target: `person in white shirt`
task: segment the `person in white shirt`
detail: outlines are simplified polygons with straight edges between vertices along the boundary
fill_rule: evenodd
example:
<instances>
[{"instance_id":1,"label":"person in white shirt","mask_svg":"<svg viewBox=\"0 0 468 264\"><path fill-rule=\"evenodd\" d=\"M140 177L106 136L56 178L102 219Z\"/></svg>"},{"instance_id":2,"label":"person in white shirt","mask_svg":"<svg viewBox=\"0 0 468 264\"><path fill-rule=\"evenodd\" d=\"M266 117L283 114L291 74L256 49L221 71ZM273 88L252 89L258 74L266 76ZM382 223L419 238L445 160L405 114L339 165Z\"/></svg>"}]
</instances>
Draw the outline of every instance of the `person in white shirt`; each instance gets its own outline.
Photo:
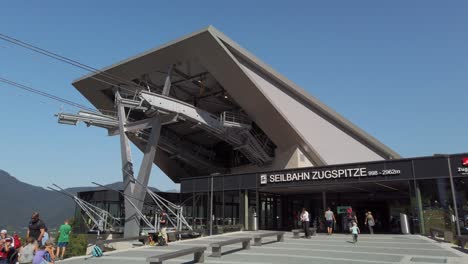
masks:
<instances>
[{"instance_id":1,"label":"person in white shirt","mask_svg":"<svg viewBox=\"0 0 468 264\"><path fill-rule=\"evenodd\" d=\"M304 208L303 207L301 215L301 219L305 234L305 238L310 239L310 234L309 230L310 224L310 220L308 211Z\"/></svg>"}]
</instances>

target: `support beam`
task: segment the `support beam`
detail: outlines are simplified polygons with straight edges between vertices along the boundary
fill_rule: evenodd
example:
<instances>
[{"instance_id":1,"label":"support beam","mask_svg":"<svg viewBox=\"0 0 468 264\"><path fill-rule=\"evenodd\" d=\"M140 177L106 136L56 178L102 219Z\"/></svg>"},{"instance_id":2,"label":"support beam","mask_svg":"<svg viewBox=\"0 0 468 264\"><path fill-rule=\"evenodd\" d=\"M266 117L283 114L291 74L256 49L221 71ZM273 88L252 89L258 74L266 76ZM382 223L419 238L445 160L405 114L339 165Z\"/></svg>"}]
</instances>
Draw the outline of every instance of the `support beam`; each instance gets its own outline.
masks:
<instances>
[{"instance_id":1,"label":"support beam","mask_svg":"<svg viewBox=\"0 0 468 264\"><path fill-rule=\"evenodd\" d=\"M121 154L122 168L123 178L124 194L128 197L133 197L133 192L135 185L133 181L134 176L133 165L131 158L131 151L128 138L125 132L126 115L125 111L125 107L121 104L122 98L118 90L116 90L115 93L116 102L118 114L119 132L120 136ZM124 237L134 237L139 235L140 226L140 220L136 211L129 200L125 198L125 216L124 233Z\"/></svg>"},{"instance_id":2,"label":"support beam","mask_svg":"<svg viewBox=\"0 0 468 264\"><path fill-rule=\"evenodd\" d=\"M151 125L152 129L146 146L143 159L139 171L137 181L141 184L135 185L134 195L137 199L137 206L139 210L142 210L143 204L146 194L146 187L147 189L150 174L157 148L158 143L160 136L161 126L162 124L159 116L157 116L152 118Z\"/></svg>"},{"instance_id":3,"label":"support beam","mask_svg":"<svg viewBox=\"0 0 468 264\"><path fill-rule=\"evenodd\" d=\"M200 78L208 74L208 72L204 72L191 76L188 75L184 73L176 68L173 70L184 79L183 80L175 81L173 84L173 85L186 82L191 82L194 80L192 79Z\"/></svg>"},{"instance_id":4,"label":"support beam","mask_svg":"<svg viewBox=\"0 0 468 264\"><path fill-rule=\"evenodd\" d=\"M169 96L171 85L171 76L173 68L173 65L170 65L169 67L168 74L166 78L162 94L166 96Z\"/></svg>"},{"instance_id":5,"label":"support beam","mask_svg":"<svg viewBox=\"0 0 468 264\"><path fill-rule=\"evenodd\" d=\"M244 190L244 211L243 209L244 213L243 215L244 217L244 230L249 230L249 203L248 190Z\"/></svg>"},{"instance_id":6,"label":"support beam","mask_svg":"<svg viewBox=\"0 0 468 264\"><path fill-rule=\"evenodd\" d=\"M146 119L140 120L132 122L127 122L125 125L126 132L132 132L149 128L153 127L154 119L155 118L148 118ZM158 114L157 116L159 120L161 125L168 125L177 122L178 114L171 114L165 115L163 116Z\"/></svg>"}]
</instances>

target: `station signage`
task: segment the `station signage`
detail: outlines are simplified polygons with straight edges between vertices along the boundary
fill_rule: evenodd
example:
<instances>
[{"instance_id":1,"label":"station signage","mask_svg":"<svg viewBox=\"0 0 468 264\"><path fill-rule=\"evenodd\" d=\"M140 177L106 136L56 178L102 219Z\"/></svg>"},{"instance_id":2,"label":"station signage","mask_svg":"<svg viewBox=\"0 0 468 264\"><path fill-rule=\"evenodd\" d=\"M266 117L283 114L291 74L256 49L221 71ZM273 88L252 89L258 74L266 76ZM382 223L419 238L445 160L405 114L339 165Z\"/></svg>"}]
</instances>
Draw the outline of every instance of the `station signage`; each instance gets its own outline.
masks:
<instances>
[{"instance_id":1,"label":"station signage","mask_svg":"<svg viewBox=\"0 0 468 264\"><path fill-rule=\"evenodd\" d=\"M401 175L401 169L378 169L374 168L370 169L366 166L358 166L360 167L324 169L315 169L311 168L303 171L280 172L276 172L260 174L260 184L263 185L271 183L292 183L301 182L318 181L336 179L342 179L359 178L379 176Z\"/></svg>"},{"instance_id":2,"label":"station signage","mask_svg":"<svg viewBox=\"0 0 468 264\"><path fill-rule=\"evenodd\" d=\"M459 167L457 167L457 172L461 174L462 175L468 175L468 157L462 157L461 160L461 166Z\"/></svg>"}]
</instances>

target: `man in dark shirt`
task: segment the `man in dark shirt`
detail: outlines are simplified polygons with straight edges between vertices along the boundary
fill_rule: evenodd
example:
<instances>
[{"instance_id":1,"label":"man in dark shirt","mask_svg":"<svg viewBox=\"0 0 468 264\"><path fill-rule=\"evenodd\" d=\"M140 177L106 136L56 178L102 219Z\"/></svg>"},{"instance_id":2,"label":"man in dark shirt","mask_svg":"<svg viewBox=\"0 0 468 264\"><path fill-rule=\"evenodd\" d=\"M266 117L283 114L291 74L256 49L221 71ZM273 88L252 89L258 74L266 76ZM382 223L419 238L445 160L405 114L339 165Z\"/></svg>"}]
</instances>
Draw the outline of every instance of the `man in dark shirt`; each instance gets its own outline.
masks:
<instances>
[{"instance_id":1,"label":"man in dark shirt","mask_svg":"<svg viewBox=\"0 0 468 264\"><path fill-rule=\"evenodd\" d=\"M39 219L39 213L35 212L32 215L31 220L29 224L27 233L27 237L31 237L35 239L41 246L41 241L46 231L46 227L43 221Z\"/></svg>"}]
</instances>

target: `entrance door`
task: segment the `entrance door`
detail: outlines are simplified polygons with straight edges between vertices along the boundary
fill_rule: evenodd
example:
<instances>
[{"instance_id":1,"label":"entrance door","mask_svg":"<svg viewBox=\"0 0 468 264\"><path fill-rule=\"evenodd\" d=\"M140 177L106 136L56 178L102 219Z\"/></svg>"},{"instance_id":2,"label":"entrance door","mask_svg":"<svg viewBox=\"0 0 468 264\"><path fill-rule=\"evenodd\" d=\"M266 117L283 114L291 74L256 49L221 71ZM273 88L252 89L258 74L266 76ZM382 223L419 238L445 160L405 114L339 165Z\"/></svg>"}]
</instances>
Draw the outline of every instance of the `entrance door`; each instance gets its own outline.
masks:
<instances>
[{"instance_id":1,"label":"entrance door","mask_svg":"<svg viewBox=\"0 0 468 264\"><path fill-rule=\"evenodd\" d=\"M259 196L260 201L259 224L259 228L265 230L279 230L283 227L282 215L283 217L282 210L282 200L280 195L276 194L264 193L260 193Z\"/></svg>"},{"instance_id":2,"label":"entrance door","mask_svg":"<svg viewBox=\"0 0 468 264\"><path fill-rule=\"evenodd\" d=\"M324 212L328 206L334 211L337 222L334 229L335 232L349 232L344 220L345 214L338 214L338 207L343 206L351 206L358 219L358 225L363 233L368 233L368 228L365 224L366 211L371 211L375 220L374 232L379 233L400 233L399 213L406 213L411 217L411 210L409 185L407 181L392 181L394 182L364 183L343 185L301 186L297 188L291 187L286 190L277 190L277 195L261 193L261 210L264 210L261 221L264 223L264 227L268 229L278 229L289 230L300 227L299 216L303 206L310 212L311 226L317 227L317 232L326 232L326 226L324 216Z\"/></svg>"}]
</instances>

